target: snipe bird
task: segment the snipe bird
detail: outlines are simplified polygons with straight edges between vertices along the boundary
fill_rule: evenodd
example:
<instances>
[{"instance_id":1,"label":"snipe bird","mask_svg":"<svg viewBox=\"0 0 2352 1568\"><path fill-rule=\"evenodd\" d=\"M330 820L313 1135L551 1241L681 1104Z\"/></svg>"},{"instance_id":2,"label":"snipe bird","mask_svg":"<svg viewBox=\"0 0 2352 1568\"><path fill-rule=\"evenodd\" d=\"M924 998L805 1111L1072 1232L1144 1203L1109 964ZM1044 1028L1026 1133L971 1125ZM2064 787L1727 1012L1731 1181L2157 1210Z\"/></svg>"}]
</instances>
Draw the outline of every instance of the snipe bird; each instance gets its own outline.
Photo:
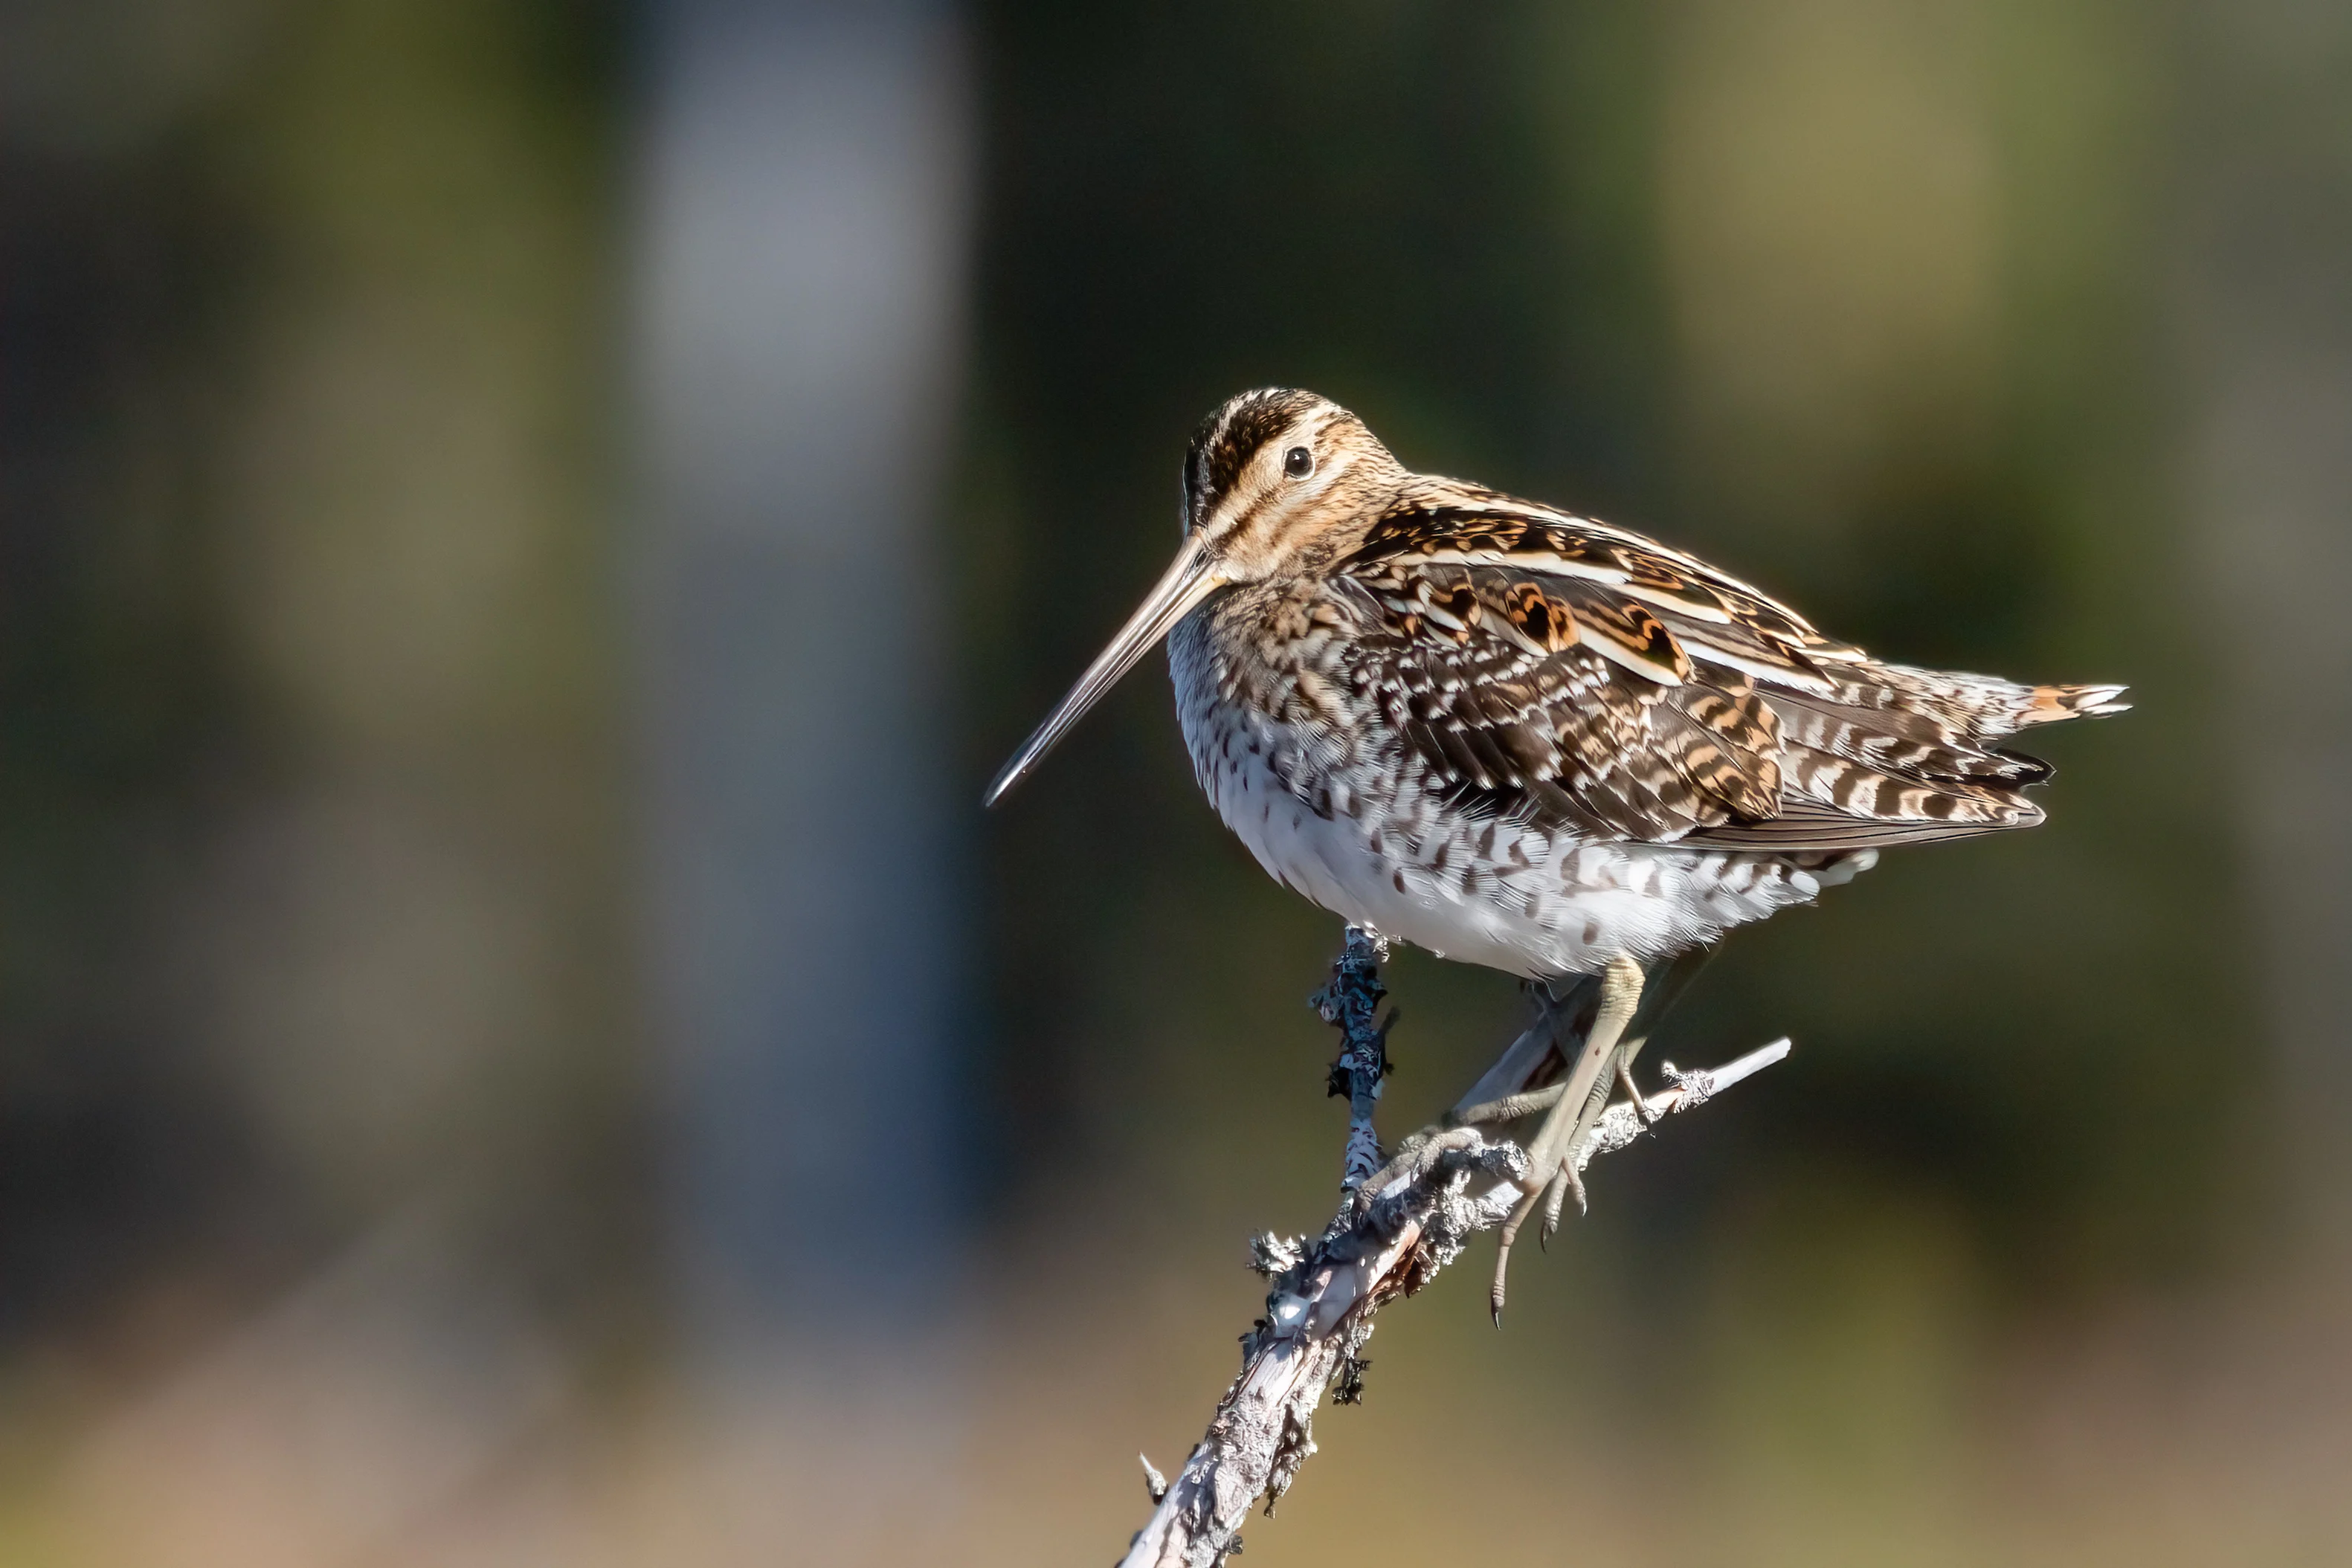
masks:
<instances>
[{"instance_id":1,"label":"snipe bird","mask_svg":"<svg viewBox=\"0 0 2352 1568\"><path fill-rule=\"evenodd\" d=\"M1999 744L2025 727L2124 710L2117 685L2038 685L1885 663L1822 634L1794 611L1731 575L1639 533L1405 466L1348 410L1302 390L1265 389L1234 397L1198 426L1184 462L1182 544L1160 581L987 790L993 804L1153 645L1167 638L1180 721L1199 783L1225 822L1276 879L1369 931L1537 981L1598 976L1601 1000L1580 1053L1530 1146L1527 1195L1504 1246L1543 1192L1574 1183L1572 1154L1615 1081L1641 1104L1619 1044L1644 993L1673 958L1867 870L1882 846L1960 838L2038 824L2044 813L2021 792L2050 777L2048 765Z\"/></svg>"}]
</instances>

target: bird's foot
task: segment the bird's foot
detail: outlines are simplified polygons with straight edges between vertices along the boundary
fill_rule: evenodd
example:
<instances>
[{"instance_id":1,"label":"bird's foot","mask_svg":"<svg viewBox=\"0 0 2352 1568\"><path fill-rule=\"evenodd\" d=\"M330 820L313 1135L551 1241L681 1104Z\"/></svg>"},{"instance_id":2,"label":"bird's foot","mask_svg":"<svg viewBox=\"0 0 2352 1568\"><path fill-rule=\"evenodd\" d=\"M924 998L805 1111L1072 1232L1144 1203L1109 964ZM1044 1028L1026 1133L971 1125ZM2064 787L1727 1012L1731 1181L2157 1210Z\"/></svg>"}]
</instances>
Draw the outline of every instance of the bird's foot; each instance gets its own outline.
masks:
<instances>
[{"instance_id":1,"label":"bird's foot","mask_svg":"<svg viewBox=\"0 0 2352 1568\"><path fill-rule=\"evenodd\" d=\"M1623 1050L1618 1053L1615 1071L1617 1082L1624 1091L1644 1126L1654 1126L1665 1113L1664 1109L1655 1104L1643 1094L1631 1073L1632 1051Z\"/></svg>"},{"instance_id":2,"label":"bird's foot","mask_svg":"<svg viewBox=\"0 0 2352 1568\"><path fill-rule=\"evenodd\" d=\"M1391 1190L1400 1180L1416 1180L1427 1175L1448 1152L1480 1146L1484 1140L1473 1128L1433 1126L1417 1131L1401 1142L1391 1158L1353 1189L1359 1213L1382 1194Z\"/></svg>"},{"instance_id":3,"label":"bird's foot","mask_svg":"<svg viewBox=\"0 0 2352 1568\"><path fill-rule=\"evenodd\" d=\"M1533 1165L1517 1183L1523 1197L1500 1230L1495 1271L1490 1291L1490 1312L1498 1328L1507 1294L1507 1270L1511 1251L1518 1232L1528 1219L1540 1212L1538 1245L1548 1249L1549 1241L1558 1229L1569 1195L1574 1195L1580 1215L1589 1212L1588 1194L1581 1177L1582 1142L1549 1160L1549 1169Z\"/></svg>"}]
</instances>

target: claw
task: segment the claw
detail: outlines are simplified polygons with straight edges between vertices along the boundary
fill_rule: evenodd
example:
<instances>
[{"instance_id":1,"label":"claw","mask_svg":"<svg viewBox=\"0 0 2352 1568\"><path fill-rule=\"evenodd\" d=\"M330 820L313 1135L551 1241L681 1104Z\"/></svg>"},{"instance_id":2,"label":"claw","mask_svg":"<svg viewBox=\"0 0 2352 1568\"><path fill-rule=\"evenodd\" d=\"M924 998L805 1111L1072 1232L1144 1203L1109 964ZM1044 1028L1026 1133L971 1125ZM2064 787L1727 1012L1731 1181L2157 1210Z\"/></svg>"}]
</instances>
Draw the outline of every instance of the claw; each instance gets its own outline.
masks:
<instances>
[{"instance_id":1,"label":"claw","mask_svg":"<svg viewBox=\"0 0 2352 1568\"><path fill-rule=\"evenodd\" d=\"M1541 1191L1539 1186L1536 1192L1527 1194L1515 1207L1501 1228L1495 1273L1490 1292L1490 1310L1496 1325L1499 1330L1505 1300L1508 1260L1511 1248L1520 1228L1538 1202Z\"/></svg>"},{"instance_id":2,"label":"claw","mask_svg":"<svg viewBox=\"0 0 2352 1568\"><path fill-rule=\"evenodd\" d=\"M1571 1167L1564 1164L1549 1186L1539 1233L1539 1243L1548 1251L1548 1241L1558 1229L1572 1172Z\"/></svg>"}]
</instances>

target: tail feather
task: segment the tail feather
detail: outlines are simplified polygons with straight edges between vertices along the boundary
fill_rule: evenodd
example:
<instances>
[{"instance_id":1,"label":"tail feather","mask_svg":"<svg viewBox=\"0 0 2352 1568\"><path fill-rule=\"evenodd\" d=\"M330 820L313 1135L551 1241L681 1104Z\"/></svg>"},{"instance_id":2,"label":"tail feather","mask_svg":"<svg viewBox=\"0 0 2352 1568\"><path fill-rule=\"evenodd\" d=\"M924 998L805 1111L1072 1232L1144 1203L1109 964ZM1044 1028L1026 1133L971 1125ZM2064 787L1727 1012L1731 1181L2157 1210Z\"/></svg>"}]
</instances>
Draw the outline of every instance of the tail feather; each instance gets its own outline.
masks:
<instances>
[{"instance_id":1,"label":"tail feather","mask_svg":"<svg viewBox=\"0 0 2352 1568\"><path fill-rule=\"evenodd\" d=\"M2129 688L2124 685L2094 684L2086 685L2046 685L2030 688L2027 700L2016 717L2019 728L2081 717L2104 716L2128 711L2132 705L2122 700Z\"/></svg>"},{"instance_id":2,"label":"tail feather","mask_svg":"<svg viewBox=\"0 0 2352 1568\"><path fill-rule=\"evenodd\" d=\"M1741 816L1687 835L1685 841L1777 852L1855 850L1867 846L1964 837L2037 824L2044 813L2020 791L2050 778L2047 764L1994 745L2018 729L2069 719L2123 712L2125 687L2115 685L2025 685L1988 675L1870 664L1853 666L1832 697L1774 691L1768 699L1780 722L1780 765L1783 783L1778 810L1769 817Z\"/></svg>"},{"instance_id":3,"label":"tail feather","mask_svg":"<svg viewBox=\"0 0 2352 1568\"><path fill-rule=\"evenodd\" d=\"M1979 745L1992 743L2023 728L2081 717L2099 716L2126 711L2129 705L2120 700L2127 689L2124 685L2105 684L2024 685L2000 678L1962 672L1928 670L1893 664L1877 664L1855 679L1879 687L1878 701L1890 705L1910 706L1932 715Z\"/></svg>"}]
</instances>

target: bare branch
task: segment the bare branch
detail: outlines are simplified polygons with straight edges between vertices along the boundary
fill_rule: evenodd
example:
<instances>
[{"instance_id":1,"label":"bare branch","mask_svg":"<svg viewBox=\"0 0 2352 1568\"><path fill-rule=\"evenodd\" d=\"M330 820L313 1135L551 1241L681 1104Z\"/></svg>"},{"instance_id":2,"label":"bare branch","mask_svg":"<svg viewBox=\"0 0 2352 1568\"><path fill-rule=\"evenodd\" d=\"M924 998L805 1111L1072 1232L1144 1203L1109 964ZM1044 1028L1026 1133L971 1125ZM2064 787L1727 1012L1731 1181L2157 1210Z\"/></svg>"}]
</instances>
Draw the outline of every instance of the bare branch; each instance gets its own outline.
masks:
<instances>
[{"instance_id":1,"label":"bare branch","mask_svg":"<svg viewBox=\"0 0 2352 1568\"><path fill-rule=\"evenodd\" d=\"M1398 1017L1393 1008L1385 1020L1376 1022L1374 1016L1386 992L1378 969L1387 954L1382 939L1352 925L1348 930L1343 955L1335 962L1330 982L1309 1000L1325 1021L1340 1029L1344 1045L1332 1068L1328 1093L1350 1100L1350 1121L1343 1158L1343 1190L1353 1191L1380 1168L1381 1158L1374 1121L1382 1082L1388 1071L1386 1040Z\"/></svg>"},{"instance_id":2,"label":"bare branch","mask_svg":"<svg viewBox=\"0 0 2352 1568\"><path fill-rule=\"evenodd\" d=\"M1480 1232L1500 1226L1521 1198L1527 1159L1518 1147L1466 1124L1416 1133L1383 1167L1370 1121L1385 1061L1386 1024L1373 1019L1381 995L1376 940L1352 928L1330 984L1313 1001L1344 1033L1331 1092L1349 1093L1351 1108L1341 1207L1326 1231L1312 1242L1265 1235L1252 1241L1252 1266L1270 1277L1265 1313L1243 1338L1243 1369L1221 1399L1205 1435L1171 1481L1144 1463L1155 1511L1131 1544L1121 1568L1214 1568L1240 1548L1239 1526L1261 1496L1269 1516L1314 1448L1311 1417L1328 1388L1339 1404L1357 1401L1374 1315L1388 1302L1420 1291ZM1785 1039L1708 1072L1662 1068L1672 1087L1649 1098L1652 1111L1663 1114L1688 1110L1789 1054ZM1633 1142L1647 1129L1634 1105L1611 1105L1574 1156L1577 1167ZM1479 1088L1491 1096L1540 1102L1517 1080L1498 1082L1491 1072ZM1532 1073L1545 1052L1528 1050L1526 1037L1514 1049Z\"/></svg>"}]
</instances>

